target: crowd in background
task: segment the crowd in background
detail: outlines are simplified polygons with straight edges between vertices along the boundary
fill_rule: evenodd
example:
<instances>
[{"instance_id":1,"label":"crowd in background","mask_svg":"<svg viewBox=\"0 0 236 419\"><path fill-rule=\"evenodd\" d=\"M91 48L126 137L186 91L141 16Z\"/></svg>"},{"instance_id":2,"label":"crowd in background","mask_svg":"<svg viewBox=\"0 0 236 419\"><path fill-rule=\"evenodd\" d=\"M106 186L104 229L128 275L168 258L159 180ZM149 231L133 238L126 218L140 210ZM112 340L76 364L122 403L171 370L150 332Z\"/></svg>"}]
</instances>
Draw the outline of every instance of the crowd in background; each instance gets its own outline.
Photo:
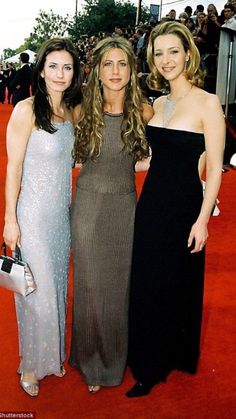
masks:
<instances>
[{"instance_id":1,"label":"crowd in background","mask_svg":"<svg viewBox=\"0 0 236 419\"><path fill-rule=\"evenodd\" d=\"M193 35L196 44L199 50L201 57L201 65L206 74L205 83L205 89L210 92L215 93L216 89L216 81L217 63L221 26L226 22L232 22L232 28L236 30L236 0L229 0L224 6L224 8L219 12L214 4L208 4L207 9L201 4L197 5L195 12L189 4L178 16L175 10L171 9L167 15L161 19L161 21L176 20L186 25ZM145 78L149 71L146 59L146 50L150 34L153 27L160 22L152 18L145 24L141 22L135 27L130 26L125 28L121 26L115 26L113 33L100 32L91 36L84 35L77 43L77 48L81 64L82 72L82 82L85 86L90 72L92 52L98 41L109 35L116 36L122 36L129 40L133 47L137 58L138 71L141 85L147 96L152 97L153 93L148 90L145 83ZM6 63L4 68L3 63L0 63L0 102L4 103L5 99L8 103L12 103L12 88L13 80L16 75L16 71L13 63Z\"/></svg>"},{"instance_id":2,"label":"crowd in background","mask_svg":"<svg viewBox=\"0 0 236 419\"><path fill-rule=\"evenodd\" d=\"M186 25L193 35L196 44L199 50L201 57L201 65L206 74L205 88L209 91L215 93L215 89L218 51L220 36L220 27L227 21L233 21L236 30L236 2L233 0L225 4L223 9L219 13L214 4L208 4L206 11L204 5L198 4L194 12L191 6L186 6L183 12L177 16L176 12L173 8L161 21L176 20ZM146 60L146 50L150 34L152 29L158 22L152 18L148 24L140 22L138 26L125 28L117 25L114 29L113 36L123 36L131 42L137 57L139 76L144 75L149 72ZM78 48L80 60L84 69L83 74L83 82L86 82L88 75L91 62L92 51L97 42L109 34L101 32L91 37L85 37L78 41Z\"/></svg>"}]
</instances>

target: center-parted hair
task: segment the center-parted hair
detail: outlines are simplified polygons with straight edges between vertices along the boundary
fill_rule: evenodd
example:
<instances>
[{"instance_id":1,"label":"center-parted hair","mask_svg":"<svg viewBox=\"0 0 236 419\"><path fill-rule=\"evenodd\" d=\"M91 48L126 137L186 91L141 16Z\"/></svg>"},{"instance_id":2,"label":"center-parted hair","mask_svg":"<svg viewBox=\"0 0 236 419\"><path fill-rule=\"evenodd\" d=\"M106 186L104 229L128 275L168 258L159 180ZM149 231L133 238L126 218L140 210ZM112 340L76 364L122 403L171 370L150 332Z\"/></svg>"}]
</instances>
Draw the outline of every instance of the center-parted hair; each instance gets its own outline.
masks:
<instances>
[{"instance_id":1,"label":"center-parted hair","mask_svg":"<svg viewBox=\"0 0 236 419\"><path fill-rule=\"evenodd\" d=\"M180 40L183 46L185 52L189 52L189 60L186 65L185 74L186 79L190 81L193 84L200 87L203 85L204 74L200 67L200 55L198 49L195 44L193 37L191 33L187 27L181 23L177 22L171 22L169 21L158 25L153 29L150 35L149 42L147 50L147 60L150 70L150 74L147 78L147 82L150 88L156 90L169 90L169 83L158 71L155 65L154 60L154 42L157 37L164 35L173 35L177 36Z\"/></svg>"},{"instance_id":2,"label":"center-parted hair","mask_svg":"<svg viewBox=\"0 0 236 419\"><path fill-rule=\"evenodd\" d=\"M125 93L123 111L123 124L121 130L121 136L125 149L134 156L135 161L140 160L148 155L149 151L147 142L145 136L145 123L143 119L143 105L145 101L138 83L136 67L136 59L131 45L125 38L119 37L107 37L99 42L94 49L92 60L91 71L84 92L79 121L76 127L76 139L74 149L74 157L77 162L84 162L90 157L93 161L99 156L103 140L102 131L104 127L104 113L103 90L99 79L100 67L103 57L112 49L117 48L123 51L127 59L131 74L129 82L125 88Z\"/></svg>"},{"instance_id":3,"label":"center-parted hair","mask_svg":"<svg viewBox=\"0 0 236 419\"><path fill-rule=\"evenodd\" d=\"M80 66L77 52L72 42L67 38L53 38L48 40L42 45L37 57L33 72L32 88L32 92L34 96L33 108L35 116L35 126L51 133L57 131L51 122L53 112L48 91L43 77L41 77L41 73L44 67L47 56L52 52L57 51L67 51L71 56L73 60L73 78L70 86L65 91L63 94L63 100L68 108L72 108L76 105L81 102L82 95L81 91L80 70Z\"/></svg>"}]
</instances>

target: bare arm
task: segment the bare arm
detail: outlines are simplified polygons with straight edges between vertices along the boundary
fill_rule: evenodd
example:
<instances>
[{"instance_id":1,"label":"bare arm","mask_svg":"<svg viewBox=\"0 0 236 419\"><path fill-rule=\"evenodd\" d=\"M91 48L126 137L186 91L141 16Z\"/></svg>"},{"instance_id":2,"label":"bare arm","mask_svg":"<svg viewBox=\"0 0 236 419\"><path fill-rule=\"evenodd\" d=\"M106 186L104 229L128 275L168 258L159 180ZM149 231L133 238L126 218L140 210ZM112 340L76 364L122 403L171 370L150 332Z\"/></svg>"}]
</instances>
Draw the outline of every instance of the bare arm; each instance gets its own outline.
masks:
<instances>
[{"instance_id":1,"label":"bare arm","mask_svg":"<svg viewBox=\"0 0 236 419\"><path fill-rule=\"evenodd\" d=\"M149 157L140 161L137 161L135 165L135 172L143 171L147 171L149 168L151 157L151 148L149 148ZM146 123L148 123L151 118L152 118L154 113L153 108L153 107L148 104L144 104L143 112L143 116Z\"/></svg>"},{"instance_id":2,"label":"bare arm","mask_svg":"<svg viewBox=\"0 0 236 419\"><path fill-rule=\"evenodd\" d=\"M203 118L203 124L206 152L206 184L203 202L199 215L195 223L192 227L188 241L188 245L190 246L195 238L195 246L191 253L194 253L202 249L207 239L208 235L207 226L215 201L217 197L221 182L223 159L225 140L225 123L222 109L218 97L210 94L205 103Z\"/></svg>"},{"instance_id":3,"label":"bare arm","mask_svg":"<svg viewBox=\"0 0 236 419\"><path fill-rule=\"evenodd\" d=\"M135 167L135 172L146 171L149 169L151 158L151 150L149 147L149 157L146 158L142 160L136 162Z\"/></svg>"},{"instance_id":4,"label":"bare arm","mask_svg":"<svg viewBox=\"0 0 236 419\"><path fill-rule=\"evenodd\" d=\"M79 103L73 110L73 118L74 128L77 124L80 116L81 109L81 105ZM82 167L82 163L78 163L76 162L73 167L76 168L77 168L81 169Z\"/></svg>"},{"instance_id":5,"label":"bare arm","mask_svg":"<svg viewBox=\"0 0 236 419\"><path fill-rule=\"evenodd\" d=\"M33 125L33 121L32 104L31 100L24 100L26 101L19 102L13 111L7 127L7 154L8 158L6 178L5 195L6 206L5 209L5 222L3 234L6 244L14 251L16 244L20 245L20 230L17 222L16 211L17 200L19 195L22 173L22 169L24 157L29 137L31 133Z\"/></svg>"}]
</instances>

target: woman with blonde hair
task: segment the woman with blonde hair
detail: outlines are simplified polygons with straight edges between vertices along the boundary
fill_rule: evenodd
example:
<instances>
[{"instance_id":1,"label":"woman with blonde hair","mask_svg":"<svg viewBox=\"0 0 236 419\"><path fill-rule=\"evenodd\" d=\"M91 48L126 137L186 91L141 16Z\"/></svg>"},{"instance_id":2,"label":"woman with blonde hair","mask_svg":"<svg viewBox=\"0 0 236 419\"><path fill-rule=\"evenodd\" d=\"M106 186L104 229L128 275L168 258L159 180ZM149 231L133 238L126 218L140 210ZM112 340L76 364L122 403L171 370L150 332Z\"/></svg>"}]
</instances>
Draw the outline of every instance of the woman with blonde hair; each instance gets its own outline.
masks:
<instances>
[{"instance_id":1,"label":"woman with blonde hair","mask_svg":"<svg viewBox=\"0 0 236 419\"><path fill-rule=\"evenodd\" d=\"M147 80L151 88L168 92L154 102L154 114L147 127L147 136L152 152L152 160L136 210L131 285L129 333L129 353L128 360L134 377L137 381L131 390L126 393L128 397L144 396L149 393L154 385L167 379L170 372L175 369L193 374L196 373L200 351L200 339L203 297L205 245L208 237L207 225L220 187L225 134L224 116L217 96L210 94L199 88L202 84L202 74L199 68L200 56L191 34L187 27L177 22L166 22L155 27L151 34L148 47L148 62L151 73ZM200 176L205 158L206 164L206 186L204 198Z\"/></svg>"},{"instance_id":2,"label":"woman with blonde hair","mask_svg":"<svg viewBox=\"0 0 236 419\"><path fill-rule=\"evenodd\" d=\"M95 393L103 386L115 386L121 383L126 364L127 352L127 331L129 284L132 248L134 216L136 201L134 174L135 163L149 156L149 149L145 136L145 124L153 114L152 108L144 102L137 80L135 57L130 43L122 37L109 37L100 41L94 49L90 75L85 90L76 131L76 140L74 150L75 161L83 164L78 180L72 211L72 236L74 256L74 291L72 341L70 359L70 363L81 371L91 393Z\"/></svg>"}]
</instances>

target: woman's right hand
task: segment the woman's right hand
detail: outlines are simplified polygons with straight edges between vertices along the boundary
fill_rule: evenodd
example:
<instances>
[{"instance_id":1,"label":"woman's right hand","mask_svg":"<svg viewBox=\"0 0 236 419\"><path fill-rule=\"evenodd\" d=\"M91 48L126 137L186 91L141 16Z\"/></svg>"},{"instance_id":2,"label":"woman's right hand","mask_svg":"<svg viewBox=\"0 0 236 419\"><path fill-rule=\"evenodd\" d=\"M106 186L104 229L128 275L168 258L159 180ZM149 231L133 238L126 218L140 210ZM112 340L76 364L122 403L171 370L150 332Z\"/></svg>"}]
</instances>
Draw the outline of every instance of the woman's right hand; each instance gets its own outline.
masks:
<instances>
[{"instance_id":1,"label":"woman's right hand","mask_svg":"<svg viewBox=\"0 0 236 419\"><path fill-rule=\"evenodd\" d=\"M17 244L20 248L20 230L19 226L17 222L5 222L5 224L3 232L3 237L5 242L7 246L9 246L12 251L16 251L15 250Z\"/></svg>"}]
</instances>

